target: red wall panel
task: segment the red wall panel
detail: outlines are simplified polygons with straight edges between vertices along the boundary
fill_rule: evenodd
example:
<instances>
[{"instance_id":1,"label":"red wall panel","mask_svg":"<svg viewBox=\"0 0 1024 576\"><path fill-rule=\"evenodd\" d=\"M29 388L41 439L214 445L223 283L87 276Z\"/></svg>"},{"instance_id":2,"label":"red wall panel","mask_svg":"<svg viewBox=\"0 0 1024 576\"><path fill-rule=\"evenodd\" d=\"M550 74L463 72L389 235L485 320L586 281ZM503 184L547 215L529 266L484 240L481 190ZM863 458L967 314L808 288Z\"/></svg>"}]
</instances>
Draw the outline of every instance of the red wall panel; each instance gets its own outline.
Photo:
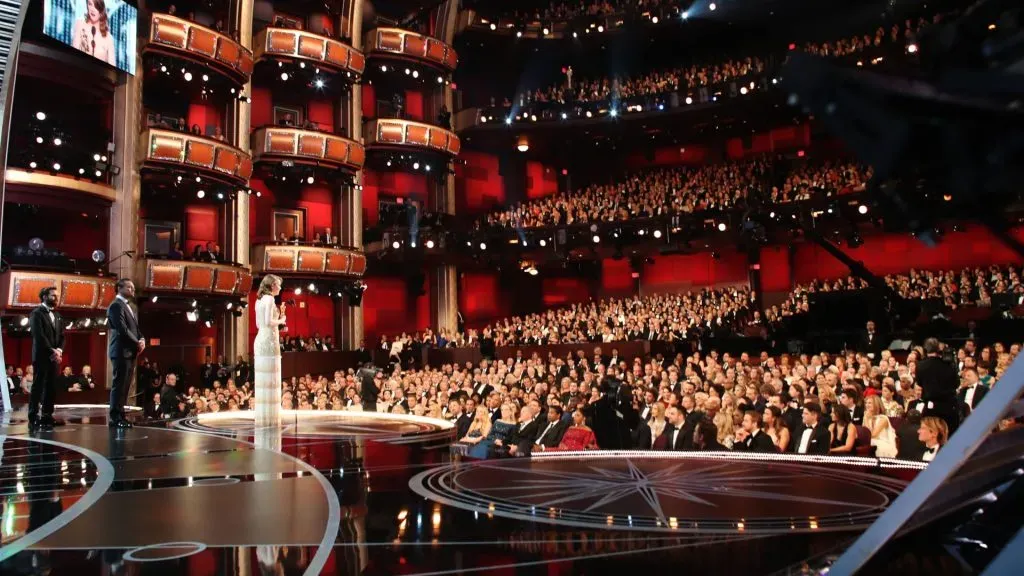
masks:
<instances>
[{"instance_id":1,"label":"red wall panel","mask_svg":"<svg viewBox=\"0 0 1024 576\"><path fill-rule=\"evenodd\" d=\"M641 151L631 154L626 161L628 169L638 169L657 166L671 166L683 164L688 165L697 165L706 163L710 161L710 151L706 146L692 145L685 146L674 146L657 148L650 157Z\"/></svg>"},{"instance_id":2,"label":"red wall panel","mask_svg":"<svg viewBox=\"0 0 1024 576\"><path fill-rule=\"evenodd\" d=\"M362 83L362 114L365 119L373 119L377 117L376 110L375 89L370 83Z\"/></svg>"},{"instance_id":3,"label":"red wall panel","mask_svg":"<svg viewBox=\"0 0 1024 576\"><path fill-rule=\"evenodd\" d=\"M556 194L558 191L558 175L556 169L538 162L532 161L528 161L526 165L527 176L526 185L526 197L529 199L536 199Z\"/></svg>"},{"instance_id":4,"label":"red wall panel","mask_svg":"<svg viewBox=\"0 0 1024 576\"><path fill-rule=\"evenodd\" d=\"M368 345L374 345L379 339L380 335L392 335L403 332L413 332L422 330L430 325L430 288L429 283L424 282L425 294L414 298L410 297L405 278L381 277L371 277L363 280L367 287L363 297L364 331Z\"/></svg>"},{"instance_id":5,"label":"red wall panel","mask_svg":"<svg viewBox=\"0 0 1024 576\"><path fill-rule=\"evenodd\" d=\"M578 277L551 277L542 279L543 304L547 307L562 306L591 299L593 286L586 278Z\"/></svg>"},{"instance_id":6,"label":"red wall panel","mask_svg":"<svg viewBox=\"0 0 1024 576\"><path fill-rule=\"evenodd\" d=\"M426 176L422 174L399 172L382 172L365 169L363 185L363 212L365 225L375 225L379 219L379 208L378 204L380 195L415 199L422 203L426 201L428 190Z\"/></svg>"},{"instance_id":7,"label":"red wall panel","mask_svg":"<svg viewBox=\"0 0 1024 576\"><path fill-rule=\"evenodd\" d=\"M458 212L484 212L490 210L496 205L503 205L506 201L504 182L500 173L500 162L497 155L471 151L465 151L460 154L460 159L465 161L465 165L460 163L456 164L456 200Z\"/></svg>"},{"instance_id":8,"label":"red wall panel","mask_svg":"<svg viewBox=\"0 0 1024 576\"><path fill-rule=\"evenodd\" d=\"M207 135L207 126L217 126L223 128L223 120L221 111L213 103L207 102L194 102L189 105L187 120L188 126L198 125L204 135Z\"/></svg>"},{"instance_id":9,"label":"red wall panel","mask_svg":"<svg viewBox=\"0 0 1024 576\"><path fill-rule=\"evenodd\" d=\"M630 260L626 258L620 259L604 259L602 262L602 268L601 289L602 295L610 297L631 295L636 292L637 282L632 276L633 272Z\"/></svg>"},{"instance_id":10,"label":"red wall panel","mask_svg":"<svg viewBox=\"0 0 1024 576\"><path fill-rule=\"evenodd\" d=\"M306 108L306 118L310 121L316 123L321 131L330 132L334 132L334 126L335 118L333 102L327 99L318 99L308 101Z\"/></svg>"},{"instance_id":11,"label":"red wall panel","mask_svg":"<svg viewBox=\"0 0 1024 576\"><path fill-rule=\"evenodd\" d=\"M725 251L720 254L720 258L716 259L708 252L689 255L668 255L654 256L654 264L645 264L641 278L642 289L646 291L685 290L691 287L695 288L743 282L747 282L747 266L745 254L733 251Z\"/></svg>"},{"instance_id":12,"label":"red wall panel","mask_svg":"<svg viewBox=\"0 0 1024 576\"><path fill-rule=\"evenodd\" d=\"M275 208L301 210L305 211L305 238L312 239L315 232L323 233L325 227L331 227L334 235L338 235L338 228L333 224L336 211L337 195L327 187L320 185L303 185L297 190L279 190L276 194L262 179L254 178L249 181L252 189L260 192L260 197L252 196L250 204L250 233L253 244L271 240L273 235L273 213Z\"/></svg>"},{"instance_id":13,"label":"red wall panel","mask_svg":"<svg viewBox=\"0 0 1024 576\"><path fill-rule=\"evenodd\" d=\"M733 138L727 141L726 150L728 158L736 160L768 153L809 146L811 140L809 123L800 125L777 128L768 132L753 134L748 138Z\"/></svg>"},{"instance_id":14,"label":"red wall panel","mask_svg":"<svg viewBox=\"0 0 1024 576\"><path fill-rule=\"evenodd\" d=\"M792 272L790 266L788 246L769 246L761 249L760 254L761 289L763 293L780 292L787 292L792 288L791 283Z\"/></svg>"},{"instance_id":15,"label":"red wall panel","mask_svg":"<svg viewBox=\"0 0 1024 576\"><path fill-rule=\"evenodd\" d=\"M183 234L185 240L183 248L184 253L190 253L196 245L203 245L207 242L219 243L219 225L217 208L211 206L193 205L185 208L185 223Z\"/></svg>"},{"instance_id":16,"label":"red wall panel","mask_svg":"<svg viewBox=\"0 0 1024 576\"><path fill-rule=\"evenodd\" d=\"M948 232L937 246L930 248L909 234L890 234L864 237L864 244L855 250L844 246L842 250L855 259L860 261L875 274L882 275L907 272L910 268L930 270L941 269L957 270L967 267L1014 263L1019 263L1020 259L993 236L984 227L972 226L961 232ZM794 279L797 283L805 283L811 280L835 278L849 275L848 268L816 245L804 243L796 247ZM1012 234L1019 240L1024 239L1024 228L1016 228Z\"/></svg>"},{"instance_id":17,"label":"red wall panel","mask_svg":"<svg viewBox=\"0 0 1024 576\"><path fill-rule=\"evenodd\" d=\"M273 107L270 89L253 85L251 89L250 119L251 127L255 129L264 126L273 124Z\"/></svg>"},{"instance_id":18,"label":"red wall panel","mask_svg":"<svg viewBox=\"0 0 1024 576\"><path fill-rule=\"evenodd\" d=\"M459 275L458 307L468 327L479 327L494 319L507 317L512 314L508 292L502 290L498 274L482 272L466 272Z\"/></svg>"},{"instance_id":19,"label":"red wall panel","mask_svg":"<svg viewBox=\"0 0 1024 576\"><path fill-rule=\"evenodd\" d=\"M405 114L407 118L422 121L424 118L424 101L422 92L411 90L407 90L405 93Z\"/></svg>"}]
</instances>

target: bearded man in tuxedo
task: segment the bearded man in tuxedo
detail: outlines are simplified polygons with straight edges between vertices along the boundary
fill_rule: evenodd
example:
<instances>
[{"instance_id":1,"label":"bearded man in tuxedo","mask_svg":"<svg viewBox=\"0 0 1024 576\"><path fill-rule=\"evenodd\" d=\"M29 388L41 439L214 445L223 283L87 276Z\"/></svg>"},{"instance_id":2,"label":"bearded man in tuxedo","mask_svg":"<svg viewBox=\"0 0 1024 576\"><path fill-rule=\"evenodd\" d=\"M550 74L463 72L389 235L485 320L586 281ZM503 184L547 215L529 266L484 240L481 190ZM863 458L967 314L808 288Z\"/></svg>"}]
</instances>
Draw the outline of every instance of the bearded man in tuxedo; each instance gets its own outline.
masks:
<instances>
[{"instance_id":1,"label":"bearded man in tuxedo","mask_svg":"<svg viewBox=\"0 0 1024 576\"><path fill-rule=\"evenodd\" d=\"M58 424L53 417L57 380L62 360L64 340L64 326L60 316L55 309L57 302L57 292L56 287L51 286L41 289L39 295L41 303L30 313L30 324L32 339L32 360L35 377L31 391L28 419L30 429L50 430Z\"/></svg>"}]
</instances>

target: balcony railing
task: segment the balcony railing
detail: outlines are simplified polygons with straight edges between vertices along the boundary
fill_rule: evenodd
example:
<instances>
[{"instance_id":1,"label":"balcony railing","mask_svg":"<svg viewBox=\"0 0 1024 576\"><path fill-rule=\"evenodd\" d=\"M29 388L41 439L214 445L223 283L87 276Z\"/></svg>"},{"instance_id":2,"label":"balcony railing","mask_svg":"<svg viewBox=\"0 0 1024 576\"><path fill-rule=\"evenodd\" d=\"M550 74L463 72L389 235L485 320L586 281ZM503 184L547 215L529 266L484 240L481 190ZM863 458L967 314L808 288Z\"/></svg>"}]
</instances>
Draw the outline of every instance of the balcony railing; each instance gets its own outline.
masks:
<instances>
[{"instance_id":1,"label":"balcony railing","mask_svg":"<svg viewBox=\"0 0 1024 576\"><path fill-rule=\"evenodd\" d=\"M246 296L252 289L252 275L248 269L236 266L201 262L146 258L137 260L139 284L139 290L153 293L174 292L190 296L208 295L213 296L236 297Z\"/></svg>"},{"instance_id":2,"label":"balcony railing","mask_svg":"<svg viewBox=\"0 0 1024 576\"><path fill-rule=\"evenodd\" d=\"M458 63L458 55L454 48L435 38L397 28L377 28L368 32L365 36L365 44L368 58L394 58L414 60L436 67L450 73L454 71Z\"/></svg>"},{"instance_id":3,"label":"balcony railing","mask_svg":"<svg viewBox=\"0 0 1024 576\"><path fill-rule=\"evenodd\" d=\"M207 65L240 85L247 83L253 71L253 57L251 52L236 41L225 35L187 20L166 14L154 13L151 18L150 37L144 51L152 51L189 59L203 65Z\"/></svg>"},{"instance_id":4,"label":"balcony railing","mask_svg":"<svg viewBox=\"0 0 1024 576\"><path fill-rule=\"evenodd\" d=\"M39 295L41 289L48 287L56 287L58 295L57 308L64 310L81 310L92 311L105 309L116 295L116 279L96 276L17 270L10 270L0 275L0 301L5 309L31 309L40 304Z\"/></svg>"},{"instance_id":5,"label":"balcony railing","mask_svg":"<svg viewBox=\"0 0 1024 576\"><path fill-rule=\"evenodd\" d=\"M67 190L74 194L83 194L111 202L116 199L116 190L108 184L75 177L71 175L57 174L18 168L8 168L4 174L7 185L21 187L29 189Z\"/></svg>"},{"instance_id":6,"label":"balcony railing","mask_svg":"<svg viewBox=\"0 0 1024 576\"><path fill-rule=\"evenodd\" d=\"M251 157L241 150L218 140L182 132L151 128L143 132L140 139L142 148L141 156L146 164L155 167L166 167L195 170L213 178L239 186L247 186L253 168Z\"/></svg>"},{"instance_id":7,"label":"balcony railing","mask_svg":"<svg viewBox=\"0 0 1024 576\"><path fill-rule=\"evenodd\" d=\"M440 127L424 123L400 119L378 119L368 122L364 133L367 148L418 148L457 156L461 149L460 139L454 132Z\"/></svg>"},{"instance_id":8,"label":"balcony railing","mask_svg":"<svg viewBox=\"0 0 1024 576\"><path fill-rule=\"evenodd\" d=\"M284 58L310 62L317 66L338 72L359 76L365 71L366 61L363 53L337 40L318 35L307 31L294 29L269 27L258 33L253 41L255 59L259 61L274 58Z\"/></svg>"},{"instance_id":9,"label":"balcony railing","mask_svg":"<svg viewBox=\"0 0 1024 576\"><path fill-rule=\"evenodd\" d=\"M345 168L355 171L361 169L365 160L365 151L363 145L353 140L321 132L287 127L263 127L254 131L250 140L255 162L266 162L289 161L333 168Z\"/></svg>"},{"instance_id":10,"label":"balcony railing","mask_svg":"<svg viewBox=\"0 0 1024 576\"><path fill-rule=\"evenodd\" d=\"M367 260L363 253L351 250L325 247L263 244L252 248L252 260L253 272L260 273L291 274L308 277L328 276L341 277L360 277L366 272Z\"/></svg>"}]
</instances>

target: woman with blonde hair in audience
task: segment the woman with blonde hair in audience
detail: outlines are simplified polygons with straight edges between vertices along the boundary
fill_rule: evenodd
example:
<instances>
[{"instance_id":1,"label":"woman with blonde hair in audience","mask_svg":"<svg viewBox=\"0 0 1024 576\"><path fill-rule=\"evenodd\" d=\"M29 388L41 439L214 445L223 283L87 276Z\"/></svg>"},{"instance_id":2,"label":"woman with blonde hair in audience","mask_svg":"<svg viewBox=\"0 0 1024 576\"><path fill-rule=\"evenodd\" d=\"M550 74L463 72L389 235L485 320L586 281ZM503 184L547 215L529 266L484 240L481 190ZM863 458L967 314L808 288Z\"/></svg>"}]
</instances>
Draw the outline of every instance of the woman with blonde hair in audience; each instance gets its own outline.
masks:
<instances>
[{"instance_id":1,"label":"woman with blonde hair in audience","mask_svg":"<svg viewBox=\"0 0 1024 576\"><path fill-rule=\"evenodd\" d=\"M929 462L933 460L937 452L948 441L948 427L945 421L937 417L930 416L922 418L918 432L918 439L925 445L926 449L922 457L923 461Z\"/></svg>"},{"instance_id":2,"label":"woman with blonde hair in audience","mask_svg":"<svg viewBox=\"0 0 1024 576\"><path fill-rule=\"evenodd\" d=\"M871 445L876 447L875 456L885 458L893 458L897 455L896 436L895 431L891 425L880 397L875 395L864 398L864 412L863 423L871 432Z\"/></svg>"},{"instance_id":3,"label":"woman with blonde hair in audience","mask_svg":"<svg viewBox=\"0 0 1024 576\"><path fill-rule=\"evenodd\" d=\"M647 422L650 429L652 438L656 438L661 435L666 424L665 413L666 407L664 403L657 401L651 407L651 413Z\"/></svg>"},{"instance_id":4,"label":"woman with blonde hair in audience","mask_svg":"<svg viewBox=\"0 0 1024 576\"><path fill-rule=\"evenodd\" d=\"M763 416L763 430L772 440L779 452L786 452L791 439L791 435L782 412L777 406L766 406Z\"/></svg>"}]
</instances>

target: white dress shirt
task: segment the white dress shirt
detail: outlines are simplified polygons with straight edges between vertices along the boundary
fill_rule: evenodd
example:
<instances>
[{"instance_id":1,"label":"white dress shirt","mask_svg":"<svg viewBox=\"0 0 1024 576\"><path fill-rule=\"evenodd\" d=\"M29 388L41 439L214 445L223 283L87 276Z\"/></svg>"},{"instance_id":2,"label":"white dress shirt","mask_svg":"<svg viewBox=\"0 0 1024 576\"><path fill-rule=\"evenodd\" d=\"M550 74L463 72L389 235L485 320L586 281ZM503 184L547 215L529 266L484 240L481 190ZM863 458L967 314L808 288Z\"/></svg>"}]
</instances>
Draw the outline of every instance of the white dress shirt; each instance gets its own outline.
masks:
<instances>
[{"instance_id":1,"label":"white dress shirt","mask_svg":"<svg viewBox=\"0 0 1024 576\"><path fill-rule=\"evenodd\" d=\"M540 445L541 441L544 437L557 423L557 421L552 421L554 422L550 422L543 432L538 437L534 444Z\"/></svg>"},{"instance_id":2,"label":"white dress shirt","mask_svg":"<svg viewBox=\"0 0 1024 576\"><path fill-rule=\"evenodd\" d=\"M936 445L935 447L930 449L926 449L926 450L922 457L922 461L929 462L933 461L940 446Z\"/></svg>"},{"instance_id":3,"label":"white dress shirt","mask_svg":"<svg viewBox=\"0 0 1024 576\"><path fill-rule=\"evenodd\" d=\"M968 387L965 394L965 404L966 404L973 409L974 398L977 385L976 384Z\"/></svg>"},{"instance_id":4,"label":"white dress shirt","mask_svg":"<svg viewBox=\"0 0 1024 576\"><path fill-rule=\"evenodd\" d=\"M809 444L812 437L813 432L813 428L805 428L802 434L798 449L798 453L802 454L806 454L808 450Z\"/></svg>"}]
</instances>

